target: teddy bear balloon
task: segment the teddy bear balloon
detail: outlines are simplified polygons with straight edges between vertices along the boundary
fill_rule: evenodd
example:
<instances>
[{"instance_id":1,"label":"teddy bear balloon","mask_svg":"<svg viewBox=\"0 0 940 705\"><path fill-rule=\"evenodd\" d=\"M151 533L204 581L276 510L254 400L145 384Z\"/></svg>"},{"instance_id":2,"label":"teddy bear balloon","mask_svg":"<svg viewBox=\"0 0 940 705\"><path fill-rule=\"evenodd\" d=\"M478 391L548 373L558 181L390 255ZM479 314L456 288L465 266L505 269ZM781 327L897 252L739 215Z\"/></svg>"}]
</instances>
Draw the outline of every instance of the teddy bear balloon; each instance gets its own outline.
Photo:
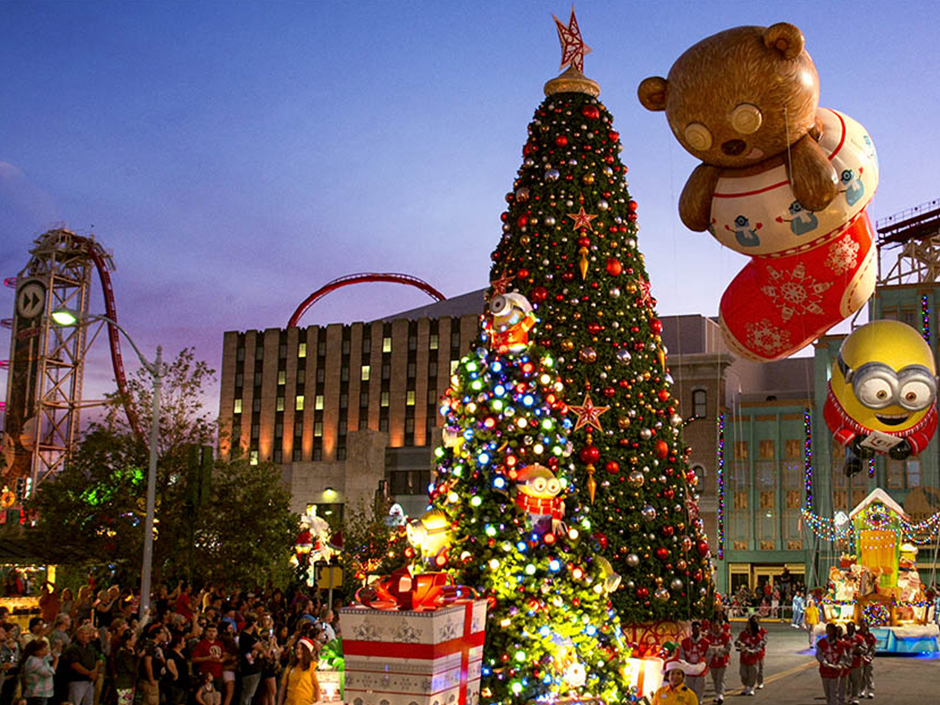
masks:
<instances>
[{"instance_id":1,"label":"teddy bear balloon","mask_svg":"<svg viewBox=\"0 0 940 705\"><path fill-rule=\"evenodd\" d=\"M680 196L679 211L683 224L695 231L708 231L721 243L752 258L725 291L720 304L720 320L726 341L736 353L759 362L779 359L792 354L859 309L873 293L876 275L874 231L865 210L878 184L878 163L872 140L861 125L840 112L819 107L819 78L799 28L782 22L767 28L752 26L729 29L702 40L679 57L666 77L647 77L638 88L639 101L649 110L663 111L679 144L703 162L693 170Z\"/></svg>"}]
</instances>

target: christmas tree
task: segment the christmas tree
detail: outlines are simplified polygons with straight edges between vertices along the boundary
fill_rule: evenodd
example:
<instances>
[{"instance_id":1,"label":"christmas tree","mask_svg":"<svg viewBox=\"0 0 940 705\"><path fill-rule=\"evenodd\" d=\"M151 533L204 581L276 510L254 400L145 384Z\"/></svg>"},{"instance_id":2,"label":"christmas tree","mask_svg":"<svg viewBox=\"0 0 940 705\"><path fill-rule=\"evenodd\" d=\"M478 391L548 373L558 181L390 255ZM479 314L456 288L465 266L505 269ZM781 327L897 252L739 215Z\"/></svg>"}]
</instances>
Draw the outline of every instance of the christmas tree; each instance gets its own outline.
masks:
<instances>
[{"instance_id":1,"label":"christmas tree","mask_svg":"<svg viewBox=\"0 0 940 705\"><path fill-rule=\"evenodd\" d=\"M611 597L623 624L685 620L704 613L712 583L708 546L697 511L694 474L688 468L677 401L672 395L662 331L643 258L637 246L637 204L629 195L620 139L609 112L599 100L599 85L582 74L585 46L573 14L567 26L556 20L562 44L565 72L545 85L546 98L535 112L523 150L524 159L502 215L503 236L492 256L490 298L509 292L520 292L534 304L541 324L537 341L552 357L565 386L568 405L576 420L571 437L577 459L574 481L580 503L589 507L593 536L624 582Z\"/></svg>"},{"instance_id":2,"label":"christmas tree","mask_svg":"<svg viewBox=\"0 0 940 705\"><path fill-rule=\"evenodd\" d=\"M573 422L564 414L563 390L552 355L528 343L528 334L535 322L530 303L516 293L491 299L489 318L478 347L461 360L441 405L447 421L443 446L436 449L437 475L431 494L432 509L410 528L410 538L431 568L448 570L460 584L471 586L489 601L481 686L481 702L499 704L600 696L608 702L626 702L628 693L622 670L620 628L608 597L619 581L607 560L594 554L590 521L579 502L571 471L567 433Z\"/></svg>"}]
</instances>

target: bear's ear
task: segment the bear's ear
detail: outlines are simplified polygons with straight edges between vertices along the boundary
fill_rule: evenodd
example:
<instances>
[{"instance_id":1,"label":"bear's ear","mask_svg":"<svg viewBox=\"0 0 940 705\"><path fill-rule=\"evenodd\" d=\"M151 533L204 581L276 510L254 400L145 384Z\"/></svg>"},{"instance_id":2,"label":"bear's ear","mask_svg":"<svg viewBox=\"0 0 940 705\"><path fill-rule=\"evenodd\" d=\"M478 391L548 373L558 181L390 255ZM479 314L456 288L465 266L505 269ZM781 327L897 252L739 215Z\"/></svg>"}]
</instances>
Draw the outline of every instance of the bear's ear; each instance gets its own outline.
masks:
<instances>
[{"instance_id":1,"label":"bear's ear","mask_svg":"<svg viewBox=\"0 0 940 705\"><path fill-rule=\"evenodd\" d=\"M644 79L640 84L638 88L638 96L641 103L644 107L651 111L664 111L666 107L667 81L665 78L655 76Z\"/></svg>"},{"instance_id":2,"label":"bear's ear","mask_svg":"<svg viewBox=\"0 0 940 705\"><path fill-rule=\"evenodd\" d=\"M785 59L793 59L800 55L804 47L804 38L800 29L793 24L782 22L766 28L763 34L763 40L766 48L778 50Z\"/></svg>"}]
</instances>

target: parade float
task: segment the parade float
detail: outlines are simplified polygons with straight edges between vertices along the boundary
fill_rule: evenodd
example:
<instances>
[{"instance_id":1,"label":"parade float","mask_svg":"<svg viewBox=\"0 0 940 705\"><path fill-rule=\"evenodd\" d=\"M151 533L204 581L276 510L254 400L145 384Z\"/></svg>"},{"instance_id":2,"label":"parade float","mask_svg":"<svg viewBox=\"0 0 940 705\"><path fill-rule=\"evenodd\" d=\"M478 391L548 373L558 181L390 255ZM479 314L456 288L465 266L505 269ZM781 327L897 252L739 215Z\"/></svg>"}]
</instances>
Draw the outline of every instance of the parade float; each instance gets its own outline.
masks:
<instances>
[{"instance_id":1,"label":"parade float","mask_svg":"<svg viewBox=\"0 0 940 705\"><path fill-rule=\"evenodd\" d=\"M818 596L822 620L815 630L822 635L828 622L841 624L866 620L876 638L878 652L908 654L940 651L940 630L935 620L934 609L926 594L916 565L917 545L933 541L940 525L940 512L919 523L912 523L905 511L883 490L877 487L847 515L839 513L832 519L820 517L804 509L803 516L817 535L824 539L849 547L841 555L837 565L830 567L828 589Z\"/></svg>"}]
</instances>

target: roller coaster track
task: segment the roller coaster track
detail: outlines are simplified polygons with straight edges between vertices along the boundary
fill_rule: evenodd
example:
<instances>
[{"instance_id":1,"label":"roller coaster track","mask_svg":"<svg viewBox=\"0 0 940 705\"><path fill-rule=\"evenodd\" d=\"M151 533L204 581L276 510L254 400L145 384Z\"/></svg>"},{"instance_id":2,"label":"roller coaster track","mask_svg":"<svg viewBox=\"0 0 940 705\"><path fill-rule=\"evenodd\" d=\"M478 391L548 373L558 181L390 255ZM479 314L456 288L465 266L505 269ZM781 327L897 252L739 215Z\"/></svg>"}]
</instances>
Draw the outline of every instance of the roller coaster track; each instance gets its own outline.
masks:
<instances>
[{"instance_id":1,"label":"roller coaster track","mask_svg":"<svg viewBox=\"0 0 940 705\"><path fill-rule=\"evenodd\" d=\"M131 397L128 391L118 328L111 323L107 323L109 344L113 370L118 389L129 424L139 439L146 441L139 418ZM94 262L102 289L105 305L105 316L114 322L118 321L113 287L107 262L108 256L97 242L91 239L75 236L75 242L86 246L90 258Z\"/></svg>"},{"instance_id":2,"label":"roller coaster track","mask_svg":"<svg viewBox=\"0 0 940 705\"><path fill-rule=\"evenodd\" d=\"M446 297L428 283L416 277L399 273L357 273L340 277L326 284L309 295L298 307L290 318L287 328L297 327L299 321L309 308L320 299L332 292L343 287L363 283L374 283L378 282L402 284L419 289L437 301L443 301Z\"/></svg>"}]
</instances>

